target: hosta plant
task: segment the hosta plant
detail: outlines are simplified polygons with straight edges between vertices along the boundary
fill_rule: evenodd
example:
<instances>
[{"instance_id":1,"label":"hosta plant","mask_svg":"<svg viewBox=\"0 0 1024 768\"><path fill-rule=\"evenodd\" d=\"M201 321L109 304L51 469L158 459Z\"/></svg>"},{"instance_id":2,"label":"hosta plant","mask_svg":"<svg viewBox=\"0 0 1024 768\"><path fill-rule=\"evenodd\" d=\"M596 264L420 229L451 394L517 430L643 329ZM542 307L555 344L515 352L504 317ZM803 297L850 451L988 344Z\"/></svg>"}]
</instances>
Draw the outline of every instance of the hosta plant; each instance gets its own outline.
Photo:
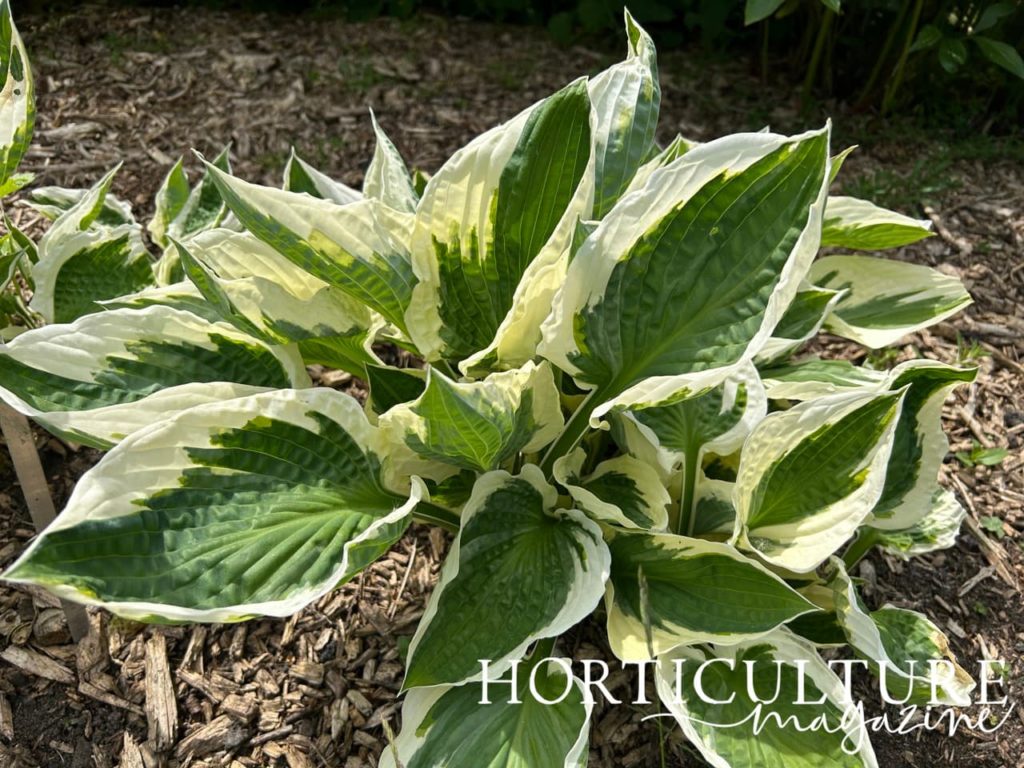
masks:
<instances>
[{"instance_id":1,"label":"hosta plant","mask_svg":"<svg viewBox=\"0 0 1024 768\"><path fill-rule=\"evenodd\" d=\"M79 483L62 514L3 575L145 622L223 622L292 614L348 581L387 551L414 522L441 525L454 536L441 576L408 652L402 731L381 759L391 766L568 766L586 763L591 693L553 661L557 638L596 613L621 661L654 662L658 692L697 749L715 766L876 766L869 742L846 754L840 745L856 718L828 734L708 725L739 721L754 706L743 686L720 670L713 685L737 697L717 710L696 696L692 677L672 675L675 660L719 658L777 663L787 692L809 664L811 708L779 701L781 715L838 720L847 695L818 652L845 644L876 668L885 661L913 700L929 697L922 662L950 657L945 637L925 616L890 606L870 612L860 600L849 568L874 545L903 558L952 544L964 512L936 478L947 447L939 421L943 400L974 372L919 358L882 372L801 352L821 329L876 349L947 317L970 302L960 282L930 269L866 254L928 237L928 224L828 190L843 156L833 157L829 125L800 134L742 133L701 144L678 137L662 147L654 140L660 100L654 45L627 14L628 56L606 71L574 82L464 146L430 177L416 180L377 124L378 146L359 192L292 158L281 189L244 182L215 161L195 190L177 165L159 192L150 239L164 254L151 257L139 227L108 194L109 177L85 193L63 191L40 249L36 303L55 324L23 334L0 352L0 396L56 433L111 450ZM344 369L369 384L366 402L309 382L308 363ZM937 686L943 702L964 703L973 683L957 666ZM504 677L520 695L483 704L483 659L489 681ZM540 691L562 700L550 707L525 694L531 676Z\"/></svg>"},{"instance_id":2,"label":"hosta plant","mask_svg":"<svg viewBox=\"0 0 1024 768\"><path fill-rule=\"evenodd\" d=\"M0 236L0 337L8 339L28 327L36 327L37 319L26 305L23 288L32 288L31 267L37 257L35 246L11 221L3 209L3 200L32 182L32 174L16 172L20 162L28 148L34 127L35 107L33 79L24 45L13 23L8 0L0 0L0 81L3 85L0 91L0 216L4 228Z\"/></svg>"}]
</instances>

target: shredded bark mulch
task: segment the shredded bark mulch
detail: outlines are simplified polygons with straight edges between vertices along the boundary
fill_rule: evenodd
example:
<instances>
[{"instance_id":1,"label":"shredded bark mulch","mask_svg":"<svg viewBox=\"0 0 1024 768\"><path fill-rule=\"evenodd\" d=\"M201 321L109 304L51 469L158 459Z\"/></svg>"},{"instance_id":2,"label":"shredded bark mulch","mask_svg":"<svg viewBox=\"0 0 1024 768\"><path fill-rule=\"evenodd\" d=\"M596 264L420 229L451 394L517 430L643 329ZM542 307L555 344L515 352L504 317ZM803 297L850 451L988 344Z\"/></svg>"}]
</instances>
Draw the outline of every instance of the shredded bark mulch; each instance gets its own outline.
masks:
<instances>
[{"instance_id":1,"label":"shredded bark mulch","mask_svg":"<svg viewBox=\"0 0 1024 768\"><path fill-rule=\"evenodd\" d=\"M231 141L236 174L255 181L276 183L292 145L308 162L356 186L373 149L369 105L413 166L432 172L456 147L581 74L595 72L620 57L620 52L556 48L540 30L427 18L366 24L181 10L122 10L85 6L65 14L18 18L35 68L39 92L37 137L24 165L42 183L87 187L117 162L125 162L114 187L146 219L156 187L174 160L194 147L209 156ZM132 624L93 612L88 640L73 645L56 600L40 592L0 585L0 763L11 767L269 766L347 768L374 766L390 731L397 731L403 654L436 579L449 539L437 531L417 528L357 580L289 620L259 620L236 625L158 628ZM944 415L952 446L941 479L968 508L969 518L954 549L904 562L875 554L859 567L871 608L888 602L925 612L947 633L958 656L974 669L978 658L1006 659L1008 695L1020 695L1024 620L1019 584L1024 576L1024 378L1024 167L983 137L976 152L964 152L832 104L821 105L821 115L799 116L795 90L780 82L761 83L745 64L677 53L663 57L662 142L679 132L700 139L765 125L794 132L820 123L825 113L837 114L835 143L861 143L845 165L840 184L851 193L932 218L938 235L896 255L961 276L976 301L967 312L870 361L885 366L919 355L980 365L978 381L949 402ZM1023 765L1024 710L1018 709L997 733L921 733L874 737L881 766L1002 768ZM594 768L703 765L674 727L639 719L656 708L597 707L590 758ZM11 562L35 534L6 452L0 458L0 569ZM58 506L99 455L37 432L40 453ZM571 633L559 650L582 657L607 657L599 624L589 623ZM1009 449L1001 464L968 466L954 454L994 448ZM839 340L824 340L827 351L860 360L865 353ZM15 221L37 233L41 223L31 211L15 205ZM325 372L325 381L351 387L347 377ZM612 690L625 690L628 680L613 677Z\"/></svg>"}]
</instances>

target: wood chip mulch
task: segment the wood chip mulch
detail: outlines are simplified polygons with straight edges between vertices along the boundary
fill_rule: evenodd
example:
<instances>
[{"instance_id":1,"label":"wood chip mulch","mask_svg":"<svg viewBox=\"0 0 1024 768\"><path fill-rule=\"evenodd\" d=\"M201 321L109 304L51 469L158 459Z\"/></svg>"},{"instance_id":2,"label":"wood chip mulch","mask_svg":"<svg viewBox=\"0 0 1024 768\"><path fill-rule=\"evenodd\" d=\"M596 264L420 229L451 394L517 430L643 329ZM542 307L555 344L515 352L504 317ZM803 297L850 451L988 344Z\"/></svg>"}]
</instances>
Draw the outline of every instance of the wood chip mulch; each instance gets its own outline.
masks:
<instances>
[{"instance_id":1,"label":"wood chip mulch","mask_svg":"<svg viewBox=\"0 0 1024 768\"><path fill-rule=\"evenodd\" d=\"M210 155L230 141L237 174L257 182L276 183L292 144L309 163L357 186L374 145L366 107L370 106L413 166L431 171L468 139L583 73L592 73L618 58L621 52L556 48L539 31L432 18L357 25L301 18L82 6L66 13L17 19L34 62L39 92L37 138L24 166L45 183L87 187L116 162L125 161L114 187L146 219L159 181L176 158L194 147ZM356 581L288 620L258 620L236 625L158 628L135 625L93 612L87 641L73 645L57 602L43 592L0 586L0 767L140 768L197 766L374 767L390 730L397 732L402 655L436 579L448 542L439 532L416 528ZM897 208L931 217L938 235L896 255L961 276L976 300L966 313L916 336L879 365L923 354L950 362L969 356L981 367L977 382L948 403L945 414L952 447L941 478L971 513L957 547L905 563L875 554L859 568L871 608L889 602L925 612L945 630L961 660L1006 659L1010 696L1020 695L1024 621L1020 589L1024 533L1024 168L999 157L956 158L922 181L922 167L939 149L897 136L868 116L843 116L842 105L825 104L821 112L838 114L836 143L862 143L843 169L843 185L864 196L896 186L929 205L913 212L914 197ZM800 130L821 120L798 115L795 90L780 82L760 83L744 62L714 62L680 53L663 56L662 142L679 132L701 139L769 123L778 130ZM1024 747L1024 709L993 735L964 732L874 738L881 766L919 768L1020 766ZM597 707L590 755L593 768L702 765L690 747L663 721L640 722L642 708ZM35 534L5 451L0 458L0 569L11 562ZM57 504L99 456L37 432L38 444ZM561 650L578 656L607 657L598 623L590 622L568 635ZM976 447L1009 449L1000 465L968 467L953 457ZM824 340L829 352L862 359L864 353L839 340ZM15 221L38 233L39 217L15 205ZM341 387L358 385L326 371L326 380ZM612 677L613 692L628 680Z\"/></svg>"}]
</instances>

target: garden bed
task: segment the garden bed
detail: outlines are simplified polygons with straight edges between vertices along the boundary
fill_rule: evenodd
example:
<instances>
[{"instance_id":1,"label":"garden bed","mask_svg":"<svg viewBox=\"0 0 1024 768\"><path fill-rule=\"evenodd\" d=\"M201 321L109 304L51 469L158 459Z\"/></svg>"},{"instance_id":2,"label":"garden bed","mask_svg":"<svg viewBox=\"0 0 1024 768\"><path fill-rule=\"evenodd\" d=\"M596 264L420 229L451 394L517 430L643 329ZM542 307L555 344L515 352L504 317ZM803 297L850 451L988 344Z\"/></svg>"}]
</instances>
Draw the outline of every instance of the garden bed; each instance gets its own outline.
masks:
<instances>
[{"instance_id":1,"label":"garden bed","mask_svg":"<svg viewBox=\"0 0 1024 768\"><path fill-rule=\"evenodd\" d=\"M193 146L210 156L231 140L236 175L255 181L275 182L293 145L304 158L339 179L357 186L373 143L369 105L413 167L434 170L457 146L551 91L580 71L596 71L622 52L556 48L541 31L432 19L366 24L195 12L83 8L69 15L18 19L35 66L39 95L36 139L23 165L42 183L87 187L110 166L125 161L113 189L143 214L169 165ZM386 725L396 732L403 652L436 579L449 540L438 532L414 529L393 551L352 583L289 620L264 620L226 626L148 629L94 613L89 640L75 647L50 623L56 603L41 593L0 587L0 765L23 766L205 765L370 766L387 742ZM945 412L952 447L941 478L971 514L956 547L904 563L874 554L859 570L872 608L887 602L927 612L946 633L966 667L985 657L1011 661L1009 695L1019 693L1024 624L1020 590L1024 528L1024 257L1024 150L981 137L967 145L823 104L821 115L798 116L796 91L780 83L760 83L743 62L714 62L677 53L662 57L662 141L679 132L698 140L767 124L783 132L817 125L834 112L836 144L861 143L844 167L843 186L853 194L917 215L924 202L938 235L896 255L958 274L976 300L966 313L908 339L902 347L873 356L873 364L888 366L921 353L946 362L973 360L981 367L977 382L948 403ZM880 766L1016 766L1024 749L1024 710L1017 710L999 732L875 737ZM591 766L696 766L702 763L665 721L641 722L640 708L597 708ZM0 471L0 568L12 562L34 532L6 454ZM98 455L38 432L40 451L58 506ZM607 655L595 629L585 624L560 651L591 657ZM1000 464L968 466L977 448L1010 450ZM40 225L32 211L14 206L14 220L31 231ZM345 389L355 383L326 371L323 381ZM835 339L833 354L864 354Z\"/></svg>"}]
</instances>

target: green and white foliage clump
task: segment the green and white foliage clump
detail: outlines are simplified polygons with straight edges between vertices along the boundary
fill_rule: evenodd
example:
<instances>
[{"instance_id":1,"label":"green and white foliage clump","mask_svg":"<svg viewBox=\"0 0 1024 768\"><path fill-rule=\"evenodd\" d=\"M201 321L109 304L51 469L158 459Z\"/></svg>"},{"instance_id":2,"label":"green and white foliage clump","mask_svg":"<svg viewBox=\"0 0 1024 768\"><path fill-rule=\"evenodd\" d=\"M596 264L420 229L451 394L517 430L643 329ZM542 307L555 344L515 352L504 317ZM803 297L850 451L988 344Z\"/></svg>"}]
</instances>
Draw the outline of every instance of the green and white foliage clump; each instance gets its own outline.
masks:
<instances>
[{"instance_id":1,"label":"green and white foliage clump","mask_svg":"<svg viewBox=\"0 0 1024 768\"><path fill-rule=\"evenodd\" d=\"M344 583L387 551L415 520L445 526L455 539L408 656L403 729L383 758L386 765L558 768L585 764L592 702L584 686L549 658L555 639L598 610L612 651L625 662L656 661L658 691L695 746L714 766L876 766L869 742L845 755L842 735L715 728L705 723L741 721L755 705L742 692L723 711L710 712L685 673L675 691L674 660L759 660L782 671L787 691L806 665L814 708L780 712L837 719L845 704L841 685L818 651L844 643L865 659L892 661L903 689L918 697L928 686L910 664L948 658L946 638L919 613L865 607L847 570L873 545L903 558L952 544L964 512L936 478L948 446L939 421L943 401L975 372L921 359L884 372L800 354L821 329L874 348L948 317L971 300L957 281L929 269L865 254L928 237L927 223L828 192L836 169L828 126L792 136L746 132L699 144L679 137L662 148L654 141L660 97L653 41L627 14L628 57L604 72L576 81L467 144L425 181L416 181L382 129L363 190L348 188L293 156L280 189L233 177L222 156L193 189L176 165L160 191L149 235L165 252L159 260L144 252L142 228L109 192L110 176L85 193L51 190L36 201L57 218L40 245L34 304L53 325L25 333L0 352L0 397L54 432L110 450L79 483L62 514L3 575L143 622L230 621L291 614ZM482 659L490 660L489 680L518 673L560 704L481 702ZM306 364L337 367L368 383L368 400L310 384ZM946 700L962 702L973 684L959 669L939 682ZM384 362L381 344L402 348L414 364L400 369ZM737 690L737 680L722 671L716 690Z\"/></svg>"},{"instance_id":2,"label":"green and white foliage clump","mask_svg":"<svg viewBox=\"0 0 1024 768\"><path fill-rule=\"evenodd\" d=\"M32 174L16 172L30 144L35 120L34 84L26 50L12 19L9 0L0 0L0 145L0 216L4 230L0 236L0 337L7 339L34 323L34 315L27 307L23 289L32 289L31 267L37 258L36 246L12 223L3 207L4 199L29 184L33 178Z\"/></svg>"}]
</instances>

